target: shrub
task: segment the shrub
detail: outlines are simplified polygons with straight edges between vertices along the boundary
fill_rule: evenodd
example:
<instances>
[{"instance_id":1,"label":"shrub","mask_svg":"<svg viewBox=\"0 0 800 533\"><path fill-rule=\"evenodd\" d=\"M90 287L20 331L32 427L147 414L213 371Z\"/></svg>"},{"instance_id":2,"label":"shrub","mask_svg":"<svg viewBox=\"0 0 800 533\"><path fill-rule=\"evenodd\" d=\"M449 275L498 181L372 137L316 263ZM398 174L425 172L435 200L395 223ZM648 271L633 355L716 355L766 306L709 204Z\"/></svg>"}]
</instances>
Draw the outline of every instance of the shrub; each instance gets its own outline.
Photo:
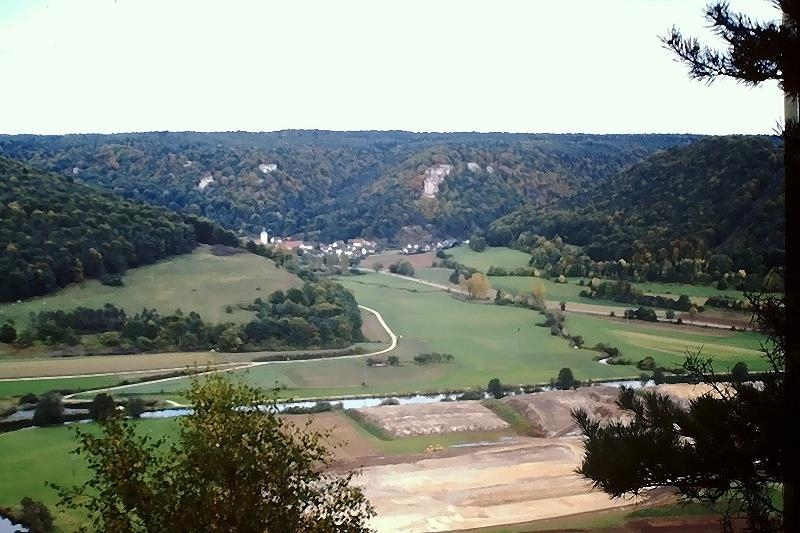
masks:
<instances>
[{"instance_id":1,"label":"shrub","mask_svg":"<svg viewBox=\"0 0 800 533\"><path fill-rule=\"evenodd\" d=\"M53 531L53 517L46 505L39 501L34 500L29 497L24 497L21 501L20 521L27 525L31 533L47 533Z\"/></svg>"},{"instance_id":2,"label":"shrub","mask_svg":"<svg viewBox=\"0 0 800 533\"><path fill-rule=\"evenodd\" d=\"M109 419L108 418L113 415L116 409L116 405L111 396L105 393L100 393L95 396L90 405L88 410L91 418L96 421Z\"/></svg>"},{"instance_id":3,"label":"shrub","mask_svg":"<svg viewBox=\"0 0 800 533\"><path fill-rule=\"evenodd\" d=\"M558 376L555 380L554 387L559 390L566 390L571 389L577 385L577 383L572 372L570 368L565 368L560 369Z\"/></svg>"},{"instance_id":4,"label":"shrub","mask_svg":"<svg viewBox=\"0 0 800 533\"><path fill-rule=\"evenodd\" d=\"M653 357L648 356L641 360L636 363L636 367L641 370L654 371L656 367Z\"/></svg>"},{"instance_id":5,"label":"shrub","mask_svg":"<svg viewBox=\"0 0 800 533\"><path fill-rule=\"evenodd\" d=\"M13 342L17 339L17 332L15 326L10 322L5 322L0 329L0 342L4 343L9 344Z\"/></svg>"},{"instance_id":6,"label":"shrub","mask_svg":"<svg viewBox=\"0 0 800 533\"><path fill-rule=\"evenodd\" d=\"M125 406L125 411L126 415L132 418L139 418L141 414L145 411L145 401L141 398L135 397L131 397L126 401Z\"/></svg>"},{"instance_id":7,"label":"shrub","mask_svg":"<svg viewBox=\"0 0 800 533\"><path fill-rule=\"evenodd\" d=\"M64 409L61 395L54 392L49 392L39 399L36 405L33 417L33 423L37 426L46 426L62 424L64 421Z\"/></svg>"}]
</instances>

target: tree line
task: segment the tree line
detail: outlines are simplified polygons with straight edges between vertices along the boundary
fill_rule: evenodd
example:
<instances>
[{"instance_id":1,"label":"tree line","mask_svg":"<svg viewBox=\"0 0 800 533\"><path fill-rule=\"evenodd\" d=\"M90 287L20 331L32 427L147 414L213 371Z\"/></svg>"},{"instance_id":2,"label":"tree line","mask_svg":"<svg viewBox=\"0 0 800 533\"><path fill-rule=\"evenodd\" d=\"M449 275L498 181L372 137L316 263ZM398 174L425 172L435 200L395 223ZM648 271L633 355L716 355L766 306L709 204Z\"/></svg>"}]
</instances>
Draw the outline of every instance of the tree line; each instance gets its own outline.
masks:
<instances>
[{"instance_id":1,"label":"tree line","mask_svg":"<svg viewBox=\"0 0 800 533\"><path fill-rule=\"evenodd\" d=\"M258 298L251 304L244 307L254 313L255 318L245 324L207 322L196 312L185 313L179 309L169 314L163 314L153 309L145 309L131 315L109 303L100 309L80 307L70 311L43 311L30 314L27 327L17 331L13 323L5 323L2 328L2 341L26 347L38 342L47 345L77 345L84 341L83 335L95 335L97 342L108 350L123 351L190 351L214 349L227 352L263 350L283 350L303 348L341 348L363 340L360 311L352 294L339 284L328 280L306 282L302 288L275 291L265 300Z\"/></svg>"}]
</instances>

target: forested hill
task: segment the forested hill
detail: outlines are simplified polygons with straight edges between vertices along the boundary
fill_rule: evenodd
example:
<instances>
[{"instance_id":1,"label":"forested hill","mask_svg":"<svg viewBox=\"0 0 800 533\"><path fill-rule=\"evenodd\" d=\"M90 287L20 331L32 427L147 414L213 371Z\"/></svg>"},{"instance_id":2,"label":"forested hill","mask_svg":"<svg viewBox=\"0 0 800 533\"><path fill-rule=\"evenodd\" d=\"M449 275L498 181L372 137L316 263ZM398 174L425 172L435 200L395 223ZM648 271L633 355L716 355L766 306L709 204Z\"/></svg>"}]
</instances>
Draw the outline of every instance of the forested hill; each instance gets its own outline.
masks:
<instances>
[{"instance_id":1,"label":"forested hill","mask_svg":"<svg viewBox=\"0 0 800 533\"><path fill-rule=\"evenodd\" d=\"M534 246L540 236L550 240L561 238L556 248L563 243L583 247L565 254L557 271L571 268L575 276L593 262L608 274L669 281L695 281L721 278L727 272L743 269L747 273L763 274L772 267L783 265L785 241L782 147L777 139L765 137L730 136L703 139L689 146L676 148L654 155L595 188L550 208L520 210L495 221L488 227L487 240L494 245L509 245L528 250Z\"/></svg>"},{"instance_id":2,"label":"forested hill","mask_svg":"<svg viewBox=\"0 0 800 533\"><path fill-rule=\"evenodd\" d=\"M154 262L168 256L190 252L199 242L238 244L236 237L207 221L174 213L166 209L127 201L89 186L73 183L67 178L37 171L15 161L0 156L0 287L0 301L10 301L48 293L60 287L92 277L115 279L129 268Z\"/></svg>"},{"instance_id":3,"label":"forested hill","mask_svg":"<svg viewBox=\"0 0 800 533\"><path fill-rule=\"evenodd\" d=\"M0 136L0 153L52 172L104 188L131 199L166 206L177 212L206 216L229 228L251 236L265 228L273 235L297 235L307 239L327 241L358 236L393 238L403 226L427 227L440 236L463 237L503 215L523 206L537 206L572 196L589 185L612 176L661 149L690 143L697 135L588 135L512 134L371 132L284 131L271 133L141 133L112 135Z\"/></svg>"}]
</instances>

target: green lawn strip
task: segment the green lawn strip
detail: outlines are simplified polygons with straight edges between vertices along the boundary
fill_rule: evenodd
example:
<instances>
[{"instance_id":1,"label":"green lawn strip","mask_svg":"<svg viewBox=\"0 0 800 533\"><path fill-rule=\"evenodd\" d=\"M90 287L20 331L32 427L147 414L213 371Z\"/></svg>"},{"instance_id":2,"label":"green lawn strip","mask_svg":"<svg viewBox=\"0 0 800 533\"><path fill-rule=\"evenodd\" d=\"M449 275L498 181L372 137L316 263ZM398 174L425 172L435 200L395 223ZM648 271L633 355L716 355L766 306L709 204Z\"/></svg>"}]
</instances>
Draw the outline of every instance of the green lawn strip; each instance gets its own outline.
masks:
<instances>
[{"instance_id":1,"label":"green lawn strip","mask_svg":"<svg viewBox=\"0 0 800 533\"><path fill-rule=\"evenodd\" d=\"M716 295L720 295L738 299L745 299L742 291L734 289L718 290L714 285L694 285L678 283L642 282L637 282L634 285L645 293L655 294L672 295L677 296L684 294L693 298L706 298Z\"/></svg>"},{"instance_id":2,"label":"green lawn strip","mask_svg":"<svg viewBox=\"0 0 800 533\"><path fill-rule=\"evenodd\" d=\"M74 531L83 520L83 515L79 512L56 507L57 497L55 491L45 485L45 481L63 485L81 484L88 479L89 473L86 463L81 457L70 453L75 447L75 426L61 426L49 428L39 428L0 434L0 448L3 452L0 456L0 506L17 506L22 497L27 496L45 503L54 515L59 526L64 531ZM150 433L154 438L175 433L176 428L174 420L168 419L138 420L137 430ZM79 425L82 430L93 431L98 428L94 423Z\"/></svg>"},{"instance_id":3,"label":"green lawn strip","mask_svg":"<svg viewBox=\"0 0 800 533\"><path fill-rule=\"evenodd\" d=\"M460 246L445 251L445 253L452 255L452 259L459 263L475 268L483 272L487 272L490 266L502 267L506 269L525 268L529 267L530 255L524 252L504 247L488 247L482 252L476 252L465 246Z\"/></svg>"},{"instance_id":4,"label":"green lawn strip","mask_svg":"<svg viewBox=\"0 0 800 533\"><path fill-rule=\"evenodd\" d=\"M361 413L354 409L348 409L343 412L358 428L374 439L378 439L380 441L388 441L394 437L381 427L368 419Z\"/></svg>"},{"instance_id":5,"label":"green lawn strip","mask_svg":"<svg viewBox=\"0 0 800 533\"><path fill-rule=\"evenodd\" d=\"M509 424L515 433L525 436L536 436L535 430L528 419L521 413L511 405L500 400L491 398L493 399L485 399L480 403L489 409L500 418Z\"/></svg>"},{"instance_id":6,"label":"green lawn strip","mask_svg":"<svg viewBox=\"0 0 800 533\"><path fill-rule=\"evenodd\" d=\"M725 330L712 330L708 333L687 327L680 329L673 326L663 327L642 322L574 314L567 316L567 328L571 334L583 336L587 349L599 342L605 342L619 349L623 358L636 362L647 356L652 356L660 366L677 367L684 361L687 351L695 351L702 348L702 354L706 357L713 357L715 371L724 372L740 361L746 363L749 369L755 371L768 370L768 363L761 358L758 344L766 338L762 335L754 332L733 332Z\"/></svg>"},{"instance_id":7,"label":"green lawn strip","mask_svg":"<svg viewBox=\"0 0 800 533\"><path fill-rule=\"evenodd\" d=\"M100 284L98 280L89 280L80 285L74 285L47 296L29 299L22 302L0 305L0 323L13 318L19 326L27 323L29 313L45 310L72 309L79 306L99 309L108 302L124 309L129 314L135 314L144 307L155 308L163 313L170 313L179 308L185 312L196 311L208 322L234 321L243 322L249 320L253 314L234 308L238 303L250 303L258 296L265 297L275 290L303 285L299 278L282 269L276 268L272 262L250 253L242 253L224 257L212 255L207 247L201 247L192 254L180 256L152 265L130 270L123 278L124 287L111 287ZM232 313L226 313L226 305L233 305Z\"/></svg>"},{"instance_id":8,"label":"green lawn strip","mask_svg":"<svg viewBox=\"0 0 800 533\"><path fill-rule=\"evenodd\" d=\"M28 380L0 381L0 396L20 396L28 393L41 394L53 390L68 390L72 391L89 390L117 385L121 379L115 375L107 376L63 378Z\"/></svg>"},{"instance_id":9,"label":"green lawn strip","mask_svg":"<svg viewBox=\"0 0 800 533\"><path fill-rule=\"evenodd\" d=\"M492 288L501 289L505 292L515 294L531 291L534 283L541 283L546 291L546 298L552 300L590 304L635 307L634 305L605 300L595 300L579 296L580 291L587 289L577 283L582 279L587 282L591 278L567 278L567 283L559 283L554 280L550 280L529 276L491 276L490 280ZM680 295L685 294L691 298L696 304L702 305L708 297L715 295L722 295L737 299L745 299L742 291L732 290L721 291L712 286L681 284L651 283L632 283L644 293L654 295L658 294L677 299ZM613 283L617 280L609 280L600 280ZM424 273L424 277L436 275Z\"/></svg>"}]
</instances>

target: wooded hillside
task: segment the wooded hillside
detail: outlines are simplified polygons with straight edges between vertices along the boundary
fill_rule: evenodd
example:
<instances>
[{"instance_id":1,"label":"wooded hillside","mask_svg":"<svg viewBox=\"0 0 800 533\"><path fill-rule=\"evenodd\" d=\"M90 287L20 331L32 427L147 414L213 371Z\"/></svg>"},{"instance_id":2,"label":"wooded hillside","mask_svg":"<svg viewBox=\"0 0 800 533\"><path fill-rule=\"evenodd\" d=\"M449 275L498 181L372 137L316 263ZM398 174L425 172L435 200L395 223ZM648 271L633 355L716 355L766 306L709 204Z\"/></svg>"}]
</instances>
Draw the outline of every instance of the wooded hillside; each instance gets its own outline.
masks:
<instances>
[{"instance_id":1,"label":"wooded hillside","mask_svg":"<svg viewBox=\"0 0 800 533\"><path fill-rule=\"evenodd\" d=\"M229 228L251 236L266 228L271 235L296 235L307 239L328 241L360 236L393 238L404 225L427 226L435 235L461 237L522 206L540 206L555 200L570 197L594 183L610 177L659 150L691 142L697 135L619 135L481 134L474 133L424 134L389 132L284 131L271 133L148 133L104 135L34 136L0 136L0 153L46 170L107 189L127 198L168 207L177 212L205 216ZM449 172L432 197L424 197L426 169L449 164Z\"/></svg>"},{"instance_id":2,"label":"wooded hillside","mask_svg":"<svg viewBox=\"0 0 800 533\"><path fill-rule=\"evenodd\" d=\"M539 247L534 255L540 257L539 267L550 264L555 275L587 275L591 270L598 274L652 280L695 282L721 279L725 273L742 269L747 273L765 274L772 267L782 266L784 262L785 236L782 149L777 140L764 137L731 136L705 139L686 147L675 148L653 156L607 181L553 207L520 210L494 221L489 227L487 238L490 245L510 245L527 251ZM546 258L542 252L544 238L553 252ZM566 244L582 247L566 249Z\"/></svg>"},{"instance_id":3,"label":"wooded hillside","mask_svg":"<svg viewBox=\"0 0 800 533\"><path fill-rule=\"evenodd\" d=\"M71 283L94 277L118 283L118 276L129 268L151 263L166 257L190 252L200 242L239 245L235 236L202 219L179 215L164 208L149 206L125 200L63 177L34 170L13 160L0 157L0 273L0 301L9 301L45 294Z\"/></svg>"}]
</instances>

